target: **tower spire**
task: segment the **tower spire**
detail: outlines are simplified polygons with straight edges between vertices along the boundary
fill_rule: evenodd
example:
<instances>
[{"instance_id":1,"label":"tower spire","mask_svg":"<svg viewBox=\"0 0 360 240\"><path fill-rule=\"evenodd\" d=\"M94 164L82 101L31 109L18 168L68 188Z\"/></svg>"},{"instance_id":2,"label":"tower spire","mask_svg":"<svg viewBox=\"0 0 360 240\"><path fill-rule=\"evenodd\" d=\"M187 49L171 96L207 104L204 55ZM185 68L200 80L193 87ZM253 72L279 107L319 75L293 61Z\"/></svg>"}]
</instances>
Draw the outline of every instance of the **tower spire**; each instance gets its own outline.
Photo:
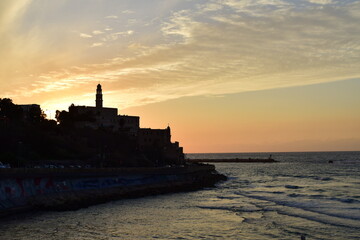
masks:
<instances>
[{"instance_id":1,"label":"tower spire","mask_svg":"<svg viewBox=\"0 0 360 240\"><path fill-rule=\"evenodd\" d=\"M97 85L96 94L96 107L98 108L102 108L103 106L102 91L101 85L99 84Z\"/></svg>"}]
</instances>

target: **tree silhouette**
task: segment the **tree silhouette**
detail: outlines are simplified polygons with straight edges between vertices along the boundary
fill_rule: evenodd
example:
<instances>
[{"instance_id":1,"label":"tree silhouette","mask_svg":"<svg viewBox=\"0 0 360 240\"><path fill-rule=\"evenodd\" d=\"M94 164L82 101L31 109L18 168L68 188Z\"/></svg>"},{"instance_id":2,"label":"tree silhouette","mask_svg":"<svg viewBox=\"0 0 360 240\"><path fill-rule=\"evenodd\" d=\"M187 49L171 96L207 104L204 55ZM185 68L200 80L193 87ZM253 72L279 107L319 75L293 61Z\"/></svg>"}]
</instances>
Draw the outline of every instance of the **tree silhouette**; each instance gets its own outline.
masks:
<instances>
[{"instance_id":1,"label":"tree silhouette","mask_svg":"<svg viewBox=\"0 0 360 240\"><path fill-rule=\"evenodd\" d=\"M11 99L7 98L1 99L0 97L0 117L4 119L8 119L12 122L14 121L18 121L22 120L23 112L21 108L13 103Z\"/></svg>"}]
</instances>

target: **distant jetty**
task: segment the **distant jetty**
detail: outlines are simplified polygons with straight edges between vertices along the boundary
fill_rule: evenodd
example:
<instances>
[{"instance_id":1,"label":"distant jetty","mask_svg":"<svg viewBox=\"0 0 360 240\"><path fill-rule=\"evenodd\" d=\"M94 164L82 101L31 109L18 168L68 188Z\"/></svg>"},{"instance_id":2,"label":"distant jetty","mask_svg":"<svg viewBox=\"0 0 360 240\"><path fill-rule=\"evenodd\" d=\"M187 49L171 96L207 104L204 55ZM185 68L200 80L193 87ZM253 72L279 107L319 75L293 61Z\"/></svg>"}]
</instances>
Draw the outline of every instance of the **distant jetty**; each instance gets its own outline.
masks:
<instances>
[{"instance_id":1,"label":"distant jetty","mask_svg":"<svg viewBox=\"0 0 360 240\"><path fill-rule=\"evenodd\" d=\"M270 157L271 158L245 158L247 159L241 158L223 159L186 159L187 162L194 163L220 163L224 162L239 163L270 163L279 162L277 161Z\"/></svg>"}]
</instances>

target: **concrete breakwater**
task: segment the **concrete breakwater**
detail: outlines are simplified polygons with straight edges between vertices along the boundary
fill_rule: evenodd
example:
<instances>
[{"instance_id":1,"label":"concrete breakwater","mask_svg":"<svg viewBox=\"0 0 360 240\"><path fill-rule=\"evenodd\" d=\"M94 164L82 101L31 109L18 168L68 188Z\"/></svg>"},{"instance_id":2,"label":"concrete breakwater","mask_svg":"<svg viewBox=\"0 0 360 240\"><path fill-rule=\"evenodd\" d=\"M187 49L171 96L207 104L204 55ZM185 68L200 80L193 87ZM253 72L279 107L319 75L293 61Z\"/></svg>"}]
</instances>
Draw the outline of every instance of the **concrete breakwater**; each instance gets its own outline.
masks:
<instances>
[{"instance_id":1,"label":"concrete breakwater","mask_svg":"<svg viewBox=\"0 0 360 240\"><path fill-rule=\"evenodd\" d=\"M19 211L32 209L70 210L117 199L150 195L171 192L195 190L204 187L212 186L220 180L225 180L226 177L216 172L214 165L191 165L183 167L159 168L129 168L107 169L0 169L0 215L4 215L14 211Z\"/></svg>"}]
</instances>

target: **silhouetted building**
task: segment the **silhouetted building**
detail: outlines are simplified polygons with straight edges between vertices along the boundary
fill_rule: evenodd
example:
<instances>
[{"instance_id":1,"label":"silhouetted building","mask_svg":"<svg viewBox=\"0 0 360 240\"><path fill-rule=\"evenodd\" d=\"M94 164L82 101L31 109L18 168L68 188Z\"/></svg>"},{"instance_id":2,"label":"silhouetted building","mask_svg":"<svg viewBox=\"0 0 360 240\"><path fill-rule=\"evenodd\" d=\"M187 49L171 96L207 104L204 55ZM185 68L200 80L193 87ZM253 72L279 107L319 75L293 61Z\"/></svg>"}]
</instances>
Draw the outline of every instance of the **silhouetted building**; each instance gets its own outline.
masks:
<instances>
[{"instance_id":1,"label":"silhouetted building","mask_svg":"<svg viewBox=\"0 0 360 240\"><path fill-rule=\"evenodd\" d=\"M136 116L119 115L117 116L118 126L118 130L127 132L132 135L137 135L139 128L140 121L140 117Z\"/></svg>"},{"instance_id":2,"label":"silhouetted building","mask_svg":"<svg viewBox=\"0 0 360 240\"><path fill-rule=\"evenodd\" d=\"M78 127L89 127L95 129L101 128L105 128L109 129L113 131L123 131L127 132L132 135L136 135L139 128L139 117L137 116L118 115L118 108L109 108L103 107L103 99L102 88L100 84L97 85L96 94L95 107L87 106L69 106L69 112L72 111L78 116L83 116L74 124Z\"/></svg>"},{"instance_id":3,"label":"silhouetted building","mask_svg":"<svg viewBox=\"0 0 360 240\"><path fill-rule=\"evenodd\" d=\"M84 106L77 106L71 105L68 111L75 115L74 119L76 119L75 124L76 127L89 127L94 129L105 128L112 131L119 131L127 134L137 141L137 146L139 150L143 152L153 161L158 165L171 164L184 164L184 159L183 148L179 146L179 142L171 143L171 132L170 127L163 129L139 128L140 117L136 116L118 115L118 108L109 108L103 107L103 98L101 85L98 83L96 91L96 107Z\"/></svg>"},{"instance_id":4,"label":"silhouetted building","mask_svg":"<svg viewBox=\"0 0 360 240\"><path fill-rule=\"evenodd\" d=\"M144 147L158 146L162 147L167 146L170 142L171 144L171 136L170 127L165 128L167 129L158 129L144 128L140 128L138 132L138 143L140 148L146 148Z\"/></svg>"},{"instance_id":5,"label":"silhouetted building","mask_svg":"<svg viewBox=\"0 0 360 240\"><path fill-rule=\"evenodd\" d=\"M165 129L158 129L144 128L140 128L138 132L138 145L140 150L153 154L156 159L160 161L158 163L159 165L164 164L184 164L184 159L183 148L179 146L179 142L171 143L171 130L169 126ZM153 151L158 150L160 151Z\"/></svg>"},{"instance_id":6,"label":"silhouetted building","mask_svg":"<svg viewBox=\"0 0 360 240\"><path fill-rule=\"evenodd\" d=\"M21 105L17 105L22 108L23 112L24 113L28 113L35 110L38 111L42 112L41 111L40 105L36 104L25 104Z\"/></svg>"},{"instance_id":7,"label":"silhouetted building","mask_svg":"<svg viewBox=\"0 0 360 240\"><path fill-rule=\"evenodd\" d=\"M81 118L76 122L76 126L79 127L88 127L96 129L101 128L109 128L115 130L117 125L117 121L116 123L118 113L118 109L114 108L103 108L84 106L70 106L68 111L71 111L77 115L80 116L87 116L85 117L81 119Z\"/></svg>"},{"instance_id":8,"label":"silhouetted building","mask_svg":"<svg viewBox=\"0 0 360 240\"><path fill-rule=\"evenodd\" d=\"M41 111L40 105L36 104L25 104L21 105L16 105L18 106L22 109L23 113L22 115L24 120L27 121L31 120L32 121L35 119L40 118L41 113L42 115L42 109Z\"/></svg>"}]
</instances>

